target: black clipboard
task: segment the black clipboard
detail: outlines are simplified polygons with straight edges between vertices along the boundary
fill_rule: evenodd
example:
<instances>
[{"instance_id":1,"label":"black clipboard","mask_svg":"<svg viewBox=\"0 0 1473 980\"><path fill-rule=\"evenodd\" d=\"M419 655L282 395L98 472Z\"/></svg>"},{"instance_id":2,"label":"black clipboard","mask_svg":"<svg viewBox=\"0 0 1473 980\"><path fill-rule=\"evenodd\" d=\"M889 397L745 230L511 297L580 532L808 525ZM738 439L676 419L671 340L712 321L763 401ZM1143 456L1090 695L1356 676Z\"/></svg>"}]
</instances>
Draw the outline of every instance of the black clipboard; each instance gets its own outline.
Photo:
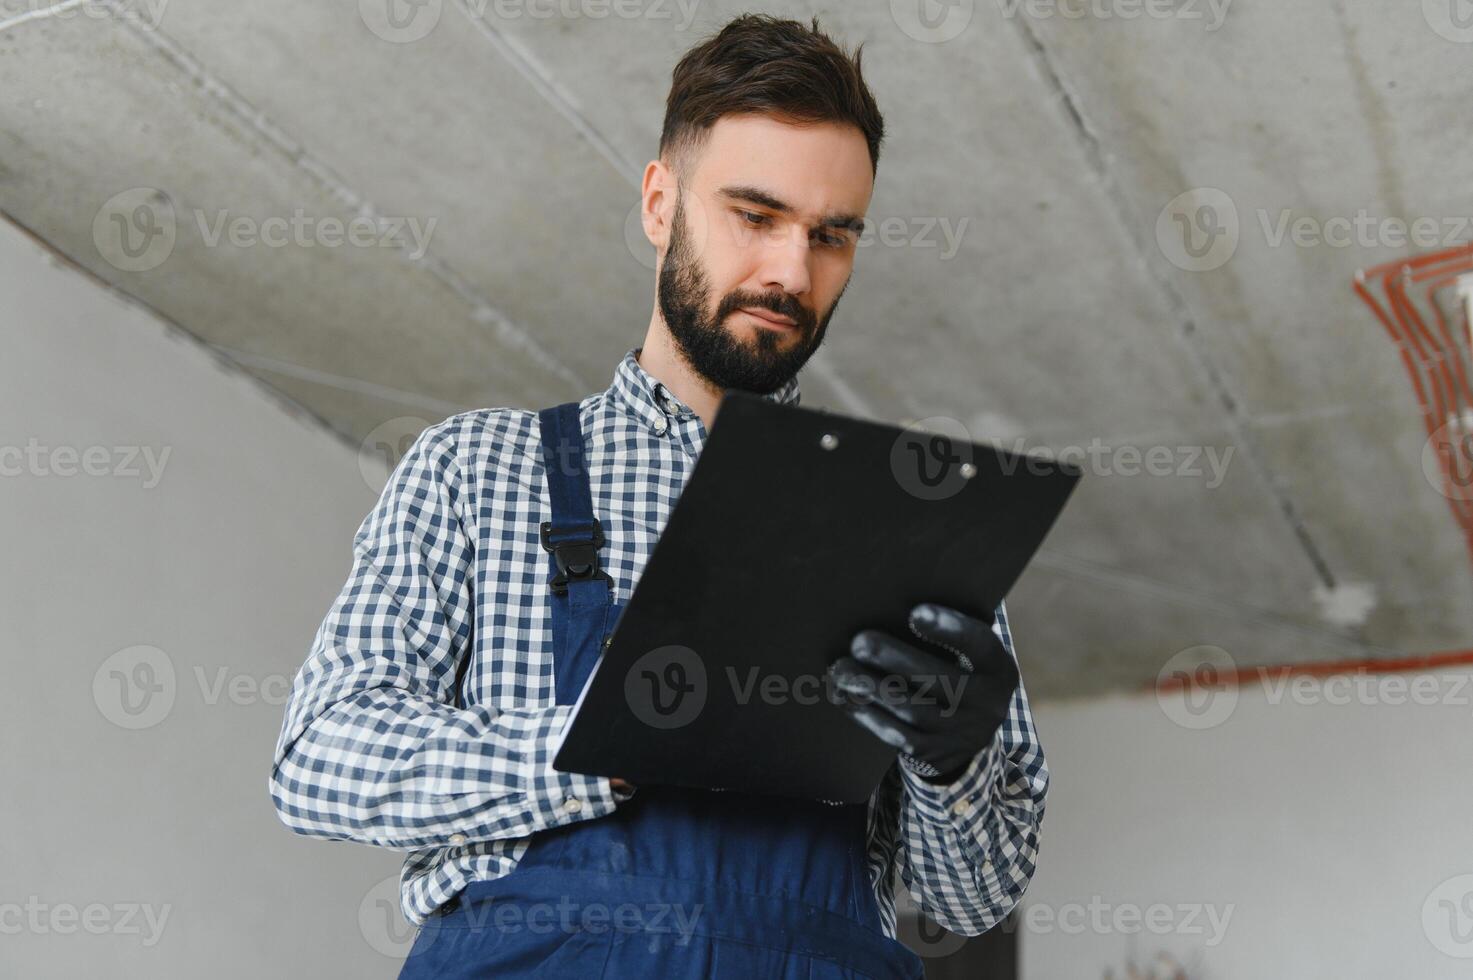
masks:
<instances>
[{"instance_id":1,"label":"black clipboard","mask_svg":"<svg viewBox=\"0 0 1473 980\"><path fill-rule=\"evenodd\" d=\"M848 652L849 639L862 627L883 628L908 637L907 614L916 602L933 601L984 616L1006 595L1055 521L1081 474L1067 463L1026 456L920 428L902 428L730 391L725 397L694 469L565 730L553 766L563 771L623 778L637 785L672 785L850 802L867 801L897 754L827 699L826 668Z\"/></svg>"}]
</instances>

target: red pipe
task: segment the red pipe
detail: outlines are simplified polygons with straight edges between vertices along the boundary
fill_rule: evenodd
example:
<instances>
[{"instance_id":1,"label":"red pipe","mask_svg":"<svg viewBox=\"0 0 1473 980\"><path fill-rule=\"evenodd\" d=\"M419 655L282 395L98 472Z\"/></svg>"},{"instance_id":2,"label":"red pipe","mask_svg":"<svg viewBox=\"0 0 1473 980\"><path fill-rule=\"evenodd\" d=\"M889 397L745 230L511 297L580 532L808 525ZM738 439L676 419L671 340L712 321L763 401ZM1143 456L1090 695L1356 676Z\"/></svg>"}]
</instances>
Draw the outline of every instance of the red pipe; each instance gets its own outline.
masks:
<instances>
[{"instance_id":1,"label":"red pipe","mask_svg":"<svg viewBox=\"0 0 1473 980\"><path fill-rule=\"evenodd\" d=\"M1370 308L1396 346L1415 393L1429 441L1451 424L1456 434L1464 433L1463 415L1473 413L1473 399L1463 361L1464 352L1453 337L1434 294L1463 274L1473 271L1473 243L1435 253L1388 262L1357 273L1352 288ZM1456 452L1438 452L1444 495L1461 530L1470 557L1473 561L1473 500L1460 499L1455 478L1463 474L1473 460L1455 459ZM1406 292L1409 284L1428 282L1425 294L1436 315L1440 338L1433 333ZM1387 302L1384 307L1366 286L1378 280Z\"/></svg>"},{"instance_id":2,"label":"red pipe","mask_svg":"<svg viewBox=\"0 0 1473 980\"><path fill-rule=\"evenodd\" d=\"M1473 650L1459 651L1391 658L1374 658L1280 665L1261 665L1214 671L1210 683L1215 686L1226 685L1238 686L1248 682L1257 683L1270 679L1280 679L1297 676L1321 677L1363 673L1383 674L1388 673L1423 672L1450 667L1473 665ZM1162 694L1192 686L1205 685L1198 670L1190 673L1176 672L1169 678L1163 678L1145 688Z\"/></svg>"}]
</instances>

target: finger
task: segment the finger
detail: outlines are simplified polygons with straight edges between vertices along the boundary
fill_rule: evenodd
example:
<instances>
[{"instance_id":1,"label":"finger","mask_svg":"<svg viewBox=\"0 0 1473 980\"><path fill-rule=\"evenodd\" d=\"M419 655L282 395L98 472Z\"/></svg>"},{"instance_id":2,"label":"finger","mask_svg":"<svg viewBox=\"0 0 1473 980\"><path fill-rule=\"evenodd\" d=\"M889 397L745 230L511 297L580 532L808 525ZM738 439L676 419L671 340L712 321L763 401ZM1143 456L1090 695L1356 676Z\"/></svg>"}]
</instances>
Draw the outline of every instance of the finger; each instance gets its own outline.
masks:
<instances>
[{"instance_id":1,"label":"finger","mask_svg":"<svg viewBox=\"0 0 1473 980\"><path fill-rule=\"evenodd\" d=\"M922 649L905 640L879 630L867 629L856 633L851 642L850 649L852 658L864 664L887 673L929 677L955 673L956 658L945 654Z\"/></svg>"},{"instance_id":2,"label":"finger","mask_svg":"<svg viewBox=\"0 0 1473 980\"><path fill-rule=\"evenodd\" d=\"M840 696L834 703L842 704L851 703L855 704L882 703L901 711L907 702L913 699L914 692L905 676L881 671L862 664L851 658L842 658L830 668L833 690Z\"/></svg>"},{"instance_id":3,"label":"finger","mask_svg":"<svg viewBox=\"0 0 1473 980\"><path fill-rule=\"evenodd\" d=\"M915 635L952 653L965 671L973 672L979 667L965 651L985 650L1006 655L1006 651L994 630L992 614L979 618L937 603L925 602L916 605L911 611L908 624Z\"/></svg>"},{"instance_id":4,"label":"finger","mask_svg":"<svg viewBox=\"0 0 1473 980\"><path fill-rule=\"evenodd\" d=\"M836 666L833 682L838 697L832 701L836 704L878 704L884 706L899 719L920 731L933 733L943 727L946 719L955 713L964 690L978 679L966 674L955 674L940 679L922 674L907 676L902 674L881 672L857 663L851 658L843 658Z\"/></svg>"},{"instance_id":5,"label":"finger","mask_svg":"<svg viewBox=\"0 0 1473 980\"><path fill-rule=\"evenodd\" d=\"M878 705L866 705L846 708L846 712L857 723L868 730L886 744L908 754L914 755L917 737L920 733Z\"/></svg>"},{"instance_id":6,"label":"finger","mask_svg":"<svg viewBox=\"0 0 1473 980\"><path fill-rule=\"evenodd\" d=\"M832 663L828 669L830 682L826 689L831 702L841 705L853 702L860 703L873 695L878 681L873 672L850 657L843 657Z\"/></svg>"}]
</instances>

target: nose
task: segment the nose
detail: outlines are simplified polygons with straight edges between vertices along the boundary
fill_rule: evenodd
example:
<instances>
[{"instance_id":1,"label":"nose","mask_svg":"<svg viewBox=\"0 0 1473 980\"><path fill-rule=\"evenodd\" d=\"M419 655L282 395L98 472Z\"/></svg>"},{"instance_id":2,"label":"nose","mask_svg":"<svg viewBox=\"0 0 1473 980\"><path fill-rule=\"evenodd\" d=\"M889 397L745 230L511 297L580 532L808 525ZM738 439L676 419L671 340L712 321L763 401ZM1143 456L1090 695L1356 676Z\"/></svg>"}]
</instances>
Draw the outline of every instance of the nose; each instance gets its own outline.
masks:
<instances>
[{"instance_id":1,"label":"nose","mask_svg":"<svg viewBox=\"0 0 1473 980\"><path fill-rule=\"evenodd\" d=\"M781 234L767 236L763 243L762 263L759 275L763 287L772 290L779 289L790 295L801 296L807 293L811 286L809 263L811 253L807 237L798 229L789 228Z\"/></svg>"}]
</instances>

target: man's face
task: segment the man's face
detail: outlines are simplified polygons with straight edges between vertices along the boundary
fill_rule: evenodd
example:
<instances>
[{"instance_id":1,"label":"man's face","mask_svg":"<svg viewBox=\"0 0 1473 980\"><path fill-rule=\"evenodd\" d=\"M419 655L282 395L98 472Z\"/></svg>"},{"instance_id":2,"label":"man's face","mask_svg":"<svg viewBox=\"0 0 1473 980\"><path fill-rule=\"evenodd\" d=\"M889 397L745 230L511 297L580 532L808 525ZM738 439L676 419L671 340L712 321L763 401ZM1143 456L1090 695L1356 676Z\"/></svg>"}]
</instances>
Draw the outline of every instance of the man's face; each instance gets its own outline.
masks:
<instances>
[{"instance_id":1,"label":"man's face","mask_svg":"<svg viewBox=\"0 0 1473 980\"><path fill-rule=\"evenodd\" d=\"M763 115L727 116L717 122L677 197L668 243L659 272L657 293L660 313L680 354L696 372L720 388L770 393L792 378L820 345L849 278L874 182L867 144L857 127L836 124L792 125Z\"/></svg>"}]
</instances>

